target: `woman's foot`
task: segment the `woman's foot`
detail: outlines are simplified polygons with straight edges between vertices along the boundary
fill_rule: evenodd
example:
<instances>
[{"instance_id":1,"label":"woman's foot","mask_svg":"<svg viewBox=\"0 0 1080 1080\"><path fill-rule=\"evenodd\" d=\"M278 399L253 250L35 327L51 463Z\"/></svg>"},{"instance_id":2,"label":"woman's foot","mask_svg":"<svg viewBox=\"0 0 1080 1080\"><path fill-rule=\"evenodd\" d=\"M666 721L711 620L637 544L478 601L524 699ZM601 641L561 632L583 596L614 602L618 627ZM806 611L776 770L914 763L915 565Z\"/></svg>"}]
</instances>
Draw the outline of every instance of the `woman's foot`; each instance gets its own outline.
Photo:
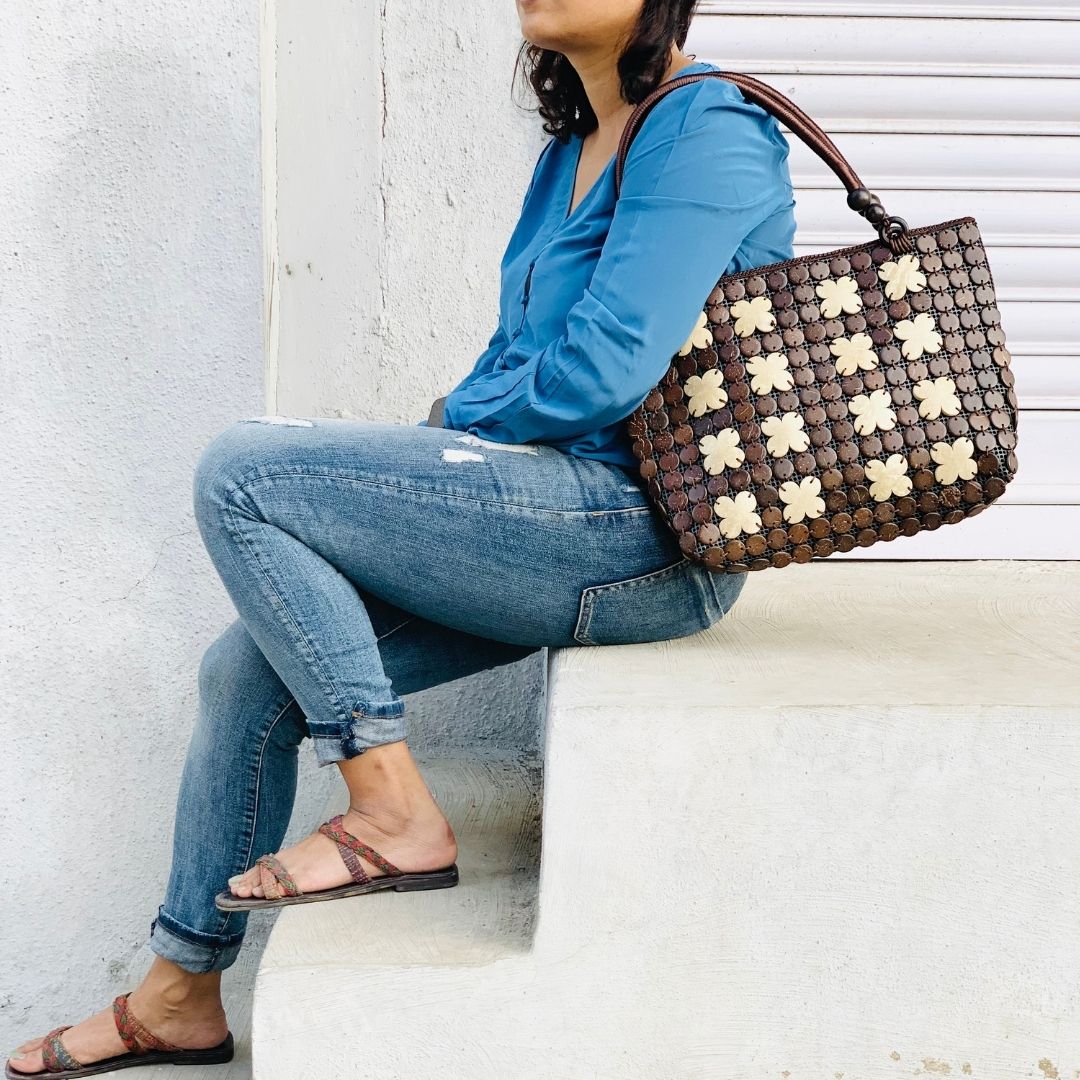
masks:
<instances>
[{"instance_id":1,"label":"woman's foot","mask_svg":"<svg viewBox=\"0 0 1080 1080\"><path fill-rule=\"evenodd\" d=\"M129 996L130 1010L152 1033L169 1042L187 1049L202 1049L218 1045L228 1034L228 1025L220 997L220 971L194 975L161 957L157 957L143 981ZM128 1052L118 1035L111 1005L107 1008L72 1026L59 1036L63 1046L83 1065ZM8 1060L11 1069L29 1074L42 1072L44 1065L41 1051L44 1035L22 1043Z\"/></svg>"},{"instance_id":2,"label":"woman's foot","mask_svg":"<svg viewBox=\"0 0 1080 1080\"><path fill-rule=\"evenodd\" d=\"M404 820L373 813L364 814L351 809L343 814L342 828L370 846L404 872L420 872L444 868L456 860L457 845L449 823L437 808L435 814ZM275 853L301 891L310 893L350 883L353 879L339 852L338 844L323 833L314 832L293 845ZM236 897L264 897L259 867L255 866L244 874L229 881L229 890ZM384 876L384 871L358 855L359 863L372 879Z\"/></svg>"},{"instance_id":3,"label":"woman's foot","mask_svg":"<svg viewBox=\"0 0 1080 1080\"><path fill-rule=\"evenodd\" d=\"M442 869L457 860L457 844L452 828L426 787L403 741L370 749L361 755L338 763L350 790L350 809L344 813L341 826L405 873ZM275 853L299 889L306 894L350 883L353 879L340 854L337 843L323 833L313 832L297 843ZM259 865L229 880L230 893L237 897L264 897ZM372 879L386 875L384 871L359 855L359 863Z\"/></svg>"}]
</instances>

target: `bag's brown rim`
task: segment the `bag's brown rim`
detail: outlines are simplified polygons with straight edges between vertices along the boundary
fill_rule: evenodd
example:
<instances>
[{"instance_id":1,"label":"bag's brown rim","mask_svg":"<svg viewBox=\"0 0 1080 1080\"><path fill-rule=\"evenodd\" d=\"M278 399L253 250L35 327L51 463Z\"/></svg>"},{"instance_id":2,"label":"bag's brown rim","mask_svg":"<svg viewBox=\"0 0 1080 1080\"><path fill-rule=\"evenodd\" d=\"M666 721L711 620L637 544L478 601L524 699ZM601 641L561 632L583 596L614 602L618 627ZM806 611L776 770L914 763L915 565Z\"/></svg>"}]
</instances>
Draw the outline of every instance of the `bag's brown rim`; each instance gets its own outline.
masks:
<instances>
[{"instance_id":1,"label":"bag's brown rim","mask_svg":"<svg viewBox=\"0 0 1080 1080\"><path fill-rule=\"evenodd\" d=\"M818 262L876 247L889 247L877 237L861 243L842 248L799 256L793 258L723 275L718 281L728 282L761 275L781 268L808 263ZM906 230L909 236L918 236L963 224L970 223L980 227L973 216L967 215L940 223ZM987 268L989 273L989 262L987 258ZM892 259L898 258L891 254Z\"/></svg>"}]
</instances>

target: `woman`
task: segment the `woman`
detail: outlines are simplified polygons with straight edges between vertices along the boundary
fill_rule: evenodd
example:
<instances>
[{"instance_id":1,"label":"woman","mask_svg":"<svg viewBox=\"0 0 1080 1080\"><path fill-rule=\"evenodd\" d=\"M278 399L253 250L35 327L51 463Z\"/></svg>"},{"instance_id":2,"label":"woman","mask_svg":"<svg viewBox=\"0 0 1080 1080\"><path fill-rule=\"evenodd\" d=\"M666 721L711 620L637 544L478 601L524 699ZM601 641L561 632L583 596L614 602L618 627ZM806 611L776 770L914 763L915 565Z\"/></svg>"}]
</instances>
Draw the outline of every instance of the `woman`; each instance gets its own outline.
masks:
<instances>
[{"instance_id":1,"label":"woman","mask_svg":"<svg viewBox=\"0 0 1080 1080\"><path fill-rule=\"evenodd\" d=\"M400 695L519 659L539 648L662 640L701 631L731 608L746 578L711 573L683 558L674 535L651 506L626 434L625 419L658 381L693 329L719 274L790 258L794 224L787 144L775 120L723 79L707 79L681 87L657 104L631 146L616 206L613 156L631 108L659 83L684 72L717 68L681 53L694 5L687 0L518 0L524 57L548 133L503 260L498 327L470 373L417 426L278 416L238 422L211 441L195 470L195 511L204 543L241 617L206 651L199 673L199 715L181 780L170 880L149 937L156 959L140 986L94 1016L25 1043L8 1063L8 1076L165 1062L228 1061L233 1047L219 993L221 973L238 955L249 910L385 888L441 888L457 882L455 836L410 756ZM349 809L295 845L279 851L294 800L298 746L310 735L319 764L339 767L350 792Z\"/></svg>"}]
</instances>

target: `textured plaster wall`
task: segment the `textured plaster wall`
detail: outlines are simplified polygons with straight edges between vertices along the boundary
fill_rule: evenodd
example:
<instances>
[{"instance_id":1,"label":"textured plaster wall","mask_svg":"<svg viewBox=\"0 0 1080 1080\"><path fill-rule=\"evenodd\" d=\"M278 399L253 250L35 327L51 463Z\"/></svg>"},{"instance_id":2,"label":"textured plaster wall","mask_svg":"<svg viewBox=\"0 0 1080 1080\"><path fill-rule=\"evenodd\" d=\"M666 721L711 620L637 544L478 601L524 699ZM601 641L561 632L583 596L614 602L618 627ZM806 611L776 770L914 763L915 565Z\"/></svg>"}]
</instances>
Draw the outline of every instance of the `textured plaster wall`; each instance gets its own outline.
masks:
<instances>
[{"instance_id":1,"label":"textured plaster wall","mask_svg":"<svg viewBox=\"0 0 1080 1080\"><path fill-rule=\"evenodd\" d=\"M191 513L191 475L201 448L233 418L263 412L259 125L258 6L223 0L189 6L154 0L36 0L0 10L0 411L3 423L0 692L0 1045L4 1049L106 1006L151 960L145 941L166 882L176 789L194 716L197 664L205 647L235 615L202 546Z\"/></svg>"},{"instance_id":2,"label":"textured plaster wall","mask_svg":"<svg viewBox=\"0 0 1080 1080\"><path fill-rule=\"evenodd\" d=\"M510 79L518 37L513 6L491 0L462 10L371 7L331 2L315 11L292 0L259 8L221 0L190 10L154 0L84 4L43 0L0 12L0 413L4 434L0 681L0 863L4 887L0 892L0 1042L4 1049L96 1010L134 983L152 957L144 942L166 882L177 784L195 712L197 661L235 612L202 547L191 513L191 473L202 447L231 420L267 409L414 421L466 371L494 328L499 262L542 138L536 120L511 103ZM409 706L417 749L438 752L453 744L536 751L544 667L541 655L412 697ZM308 747L291 838L310 824L335 778L317 774ZM269 165L266 202L260 189L260 17L265 15ZM263 254L278 345L263 378ZM256 949L270 922L251 920L248 937ZM274 227L264 254L260 221L265 207Z\"/></svg>"},{"instance_id":3,"label":"textured plaster wall","mask_svg":"<svg viewBox=\"0 0 1080 1080\"><path fill-rule=\"evenodd\" d=\"M500 263L544 136L521 77L511 84L521 32L513 2L490 0L468 5L354 4L332 0L315 9L299 0L283 0L275 6L274 215L278 236L272 262L278 348L271 370L271 400L280 413L357 417L413 424L469 370L496 326ZM461 746L536 751L544 672L542 651L518 663L407 698L414 747L435 753Z\"/></svg>"}]
</instances>

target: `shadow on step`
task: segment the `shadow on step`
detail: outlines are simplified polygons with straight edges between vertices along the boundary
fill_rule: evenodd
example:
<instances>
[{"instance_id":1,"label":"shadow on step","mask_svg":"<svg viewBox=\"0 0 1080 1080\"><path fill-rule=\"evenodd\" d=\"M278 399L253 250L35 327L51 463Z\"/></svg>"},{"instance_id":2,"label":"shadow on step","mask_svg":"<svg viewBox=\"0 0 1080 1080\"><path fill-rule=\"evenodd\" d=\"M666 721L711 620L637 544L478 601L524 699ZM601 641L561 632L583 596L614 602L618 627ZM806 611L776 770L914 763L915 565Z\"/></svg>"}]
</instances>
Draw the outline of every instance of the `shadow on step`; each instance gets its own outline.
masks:
<instances>
[{"instance_id":1,"label":"shadow on step","mask_svg":"<svg viewBox=\"0 0 1080 1080\"><path fill-rule=\"evenodd\" d=\"M531 755L515 760L458 756L420 762L424 776L455 830L459 847L460 882L455 888L413 893L381 892L285 909L278 915L261 965L260 978L272 971L296 966L354 968L376 965L479 965L531 948L537 911L541 837L541 798L542 770L538 756ZM324 819L340 811L347 800L343 786L327 804Z\"/></svg>"}]
</instances>

